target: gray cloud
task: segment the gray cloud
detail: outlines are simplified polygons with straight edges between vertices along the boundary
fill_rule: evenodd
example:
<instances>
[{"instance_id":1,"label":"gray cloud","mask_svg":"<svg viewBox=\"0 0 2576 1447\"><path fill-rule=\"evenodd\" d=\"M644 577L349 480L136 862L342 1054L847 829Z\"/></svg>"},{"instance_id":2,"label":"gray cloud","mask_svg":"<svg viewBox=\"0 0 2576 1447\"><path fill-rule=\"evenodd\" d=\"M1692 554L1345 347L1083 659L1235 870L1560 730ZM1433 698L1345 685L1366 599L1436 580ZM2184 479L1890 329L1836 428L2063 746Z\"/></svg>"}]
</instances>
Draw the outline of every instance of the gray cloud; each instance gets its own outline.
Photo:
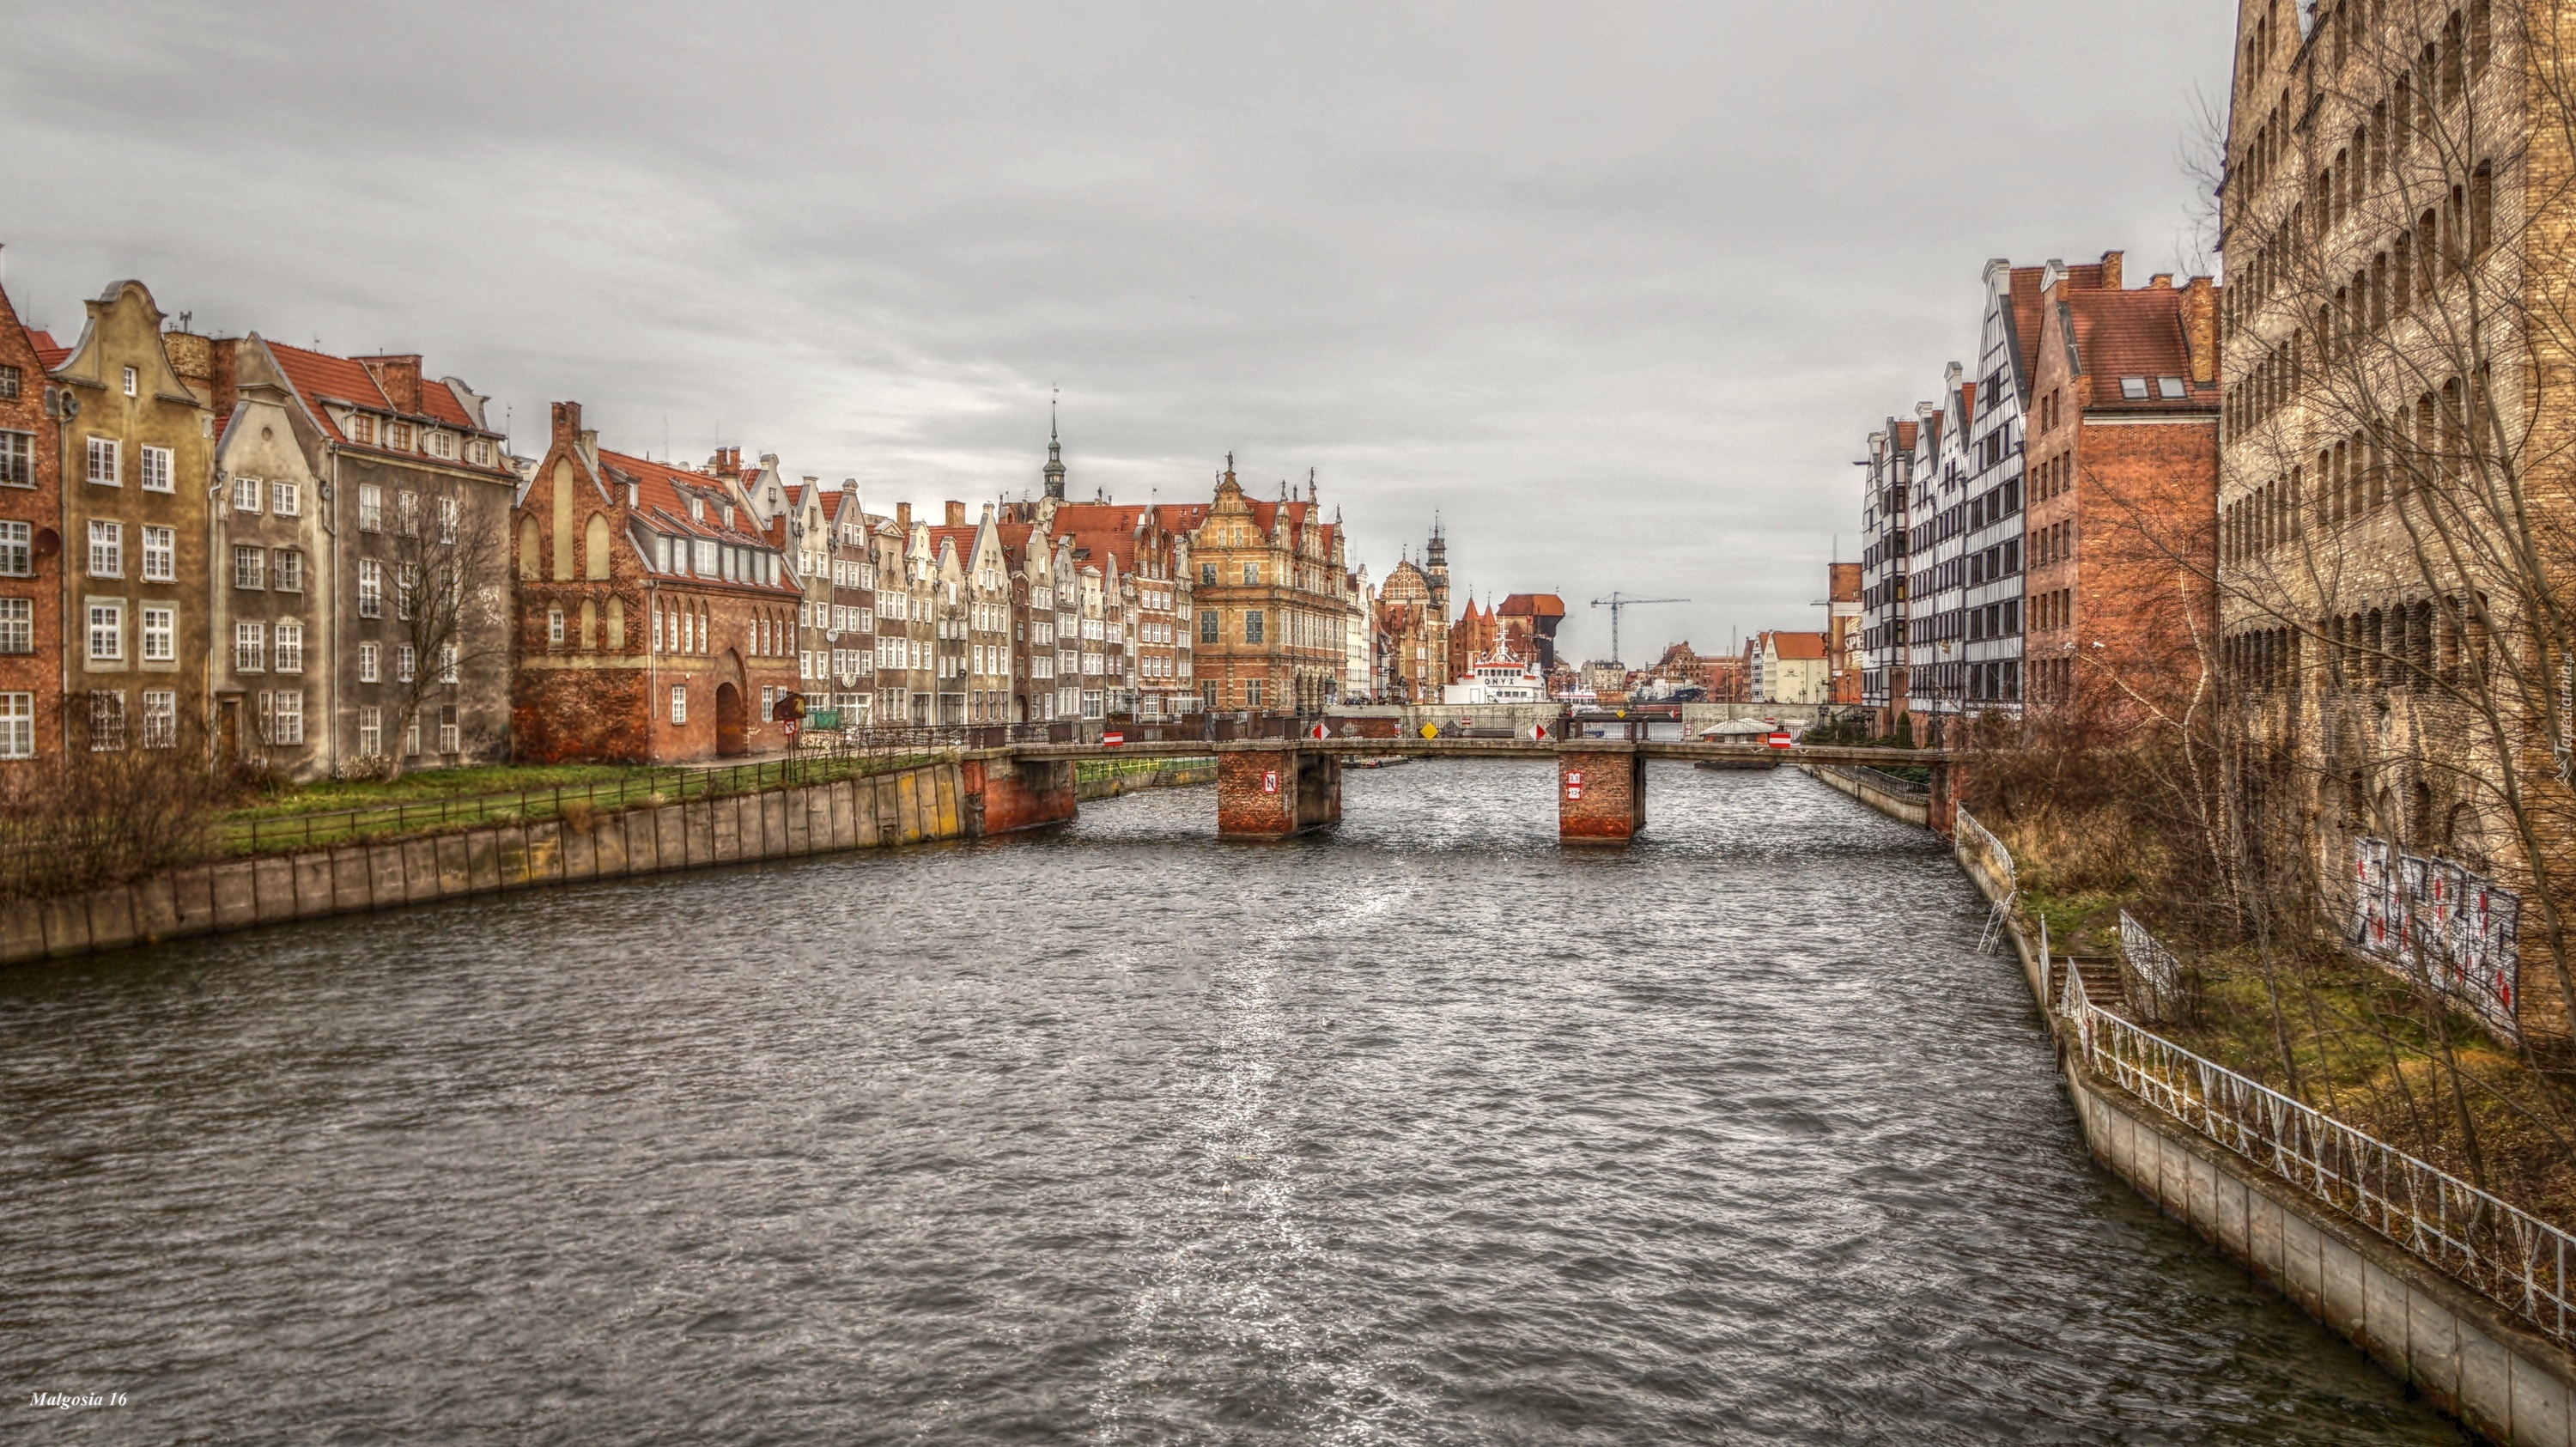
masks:
<instances>
[{"instance_id":1,"label":"gray cloud","mask_svg":"<svg viewBox=\"0 0 2576 1447\"><path fill-rule=\"evenodd\" d=\"M1126 498L1202 496L1227 450L1265 488L1314 468L1378 575L1441 514L1458 575L1476 590L1555 589L1574 601L1573 649L1606 652L1607 624L1580 603L1612 588L1696 601L1636 616L1627 653L1682 635L1708 650L1734 629L1811 626L1835 534L1851 555L1860 436L1937 385L1940 366L1972 345L1981 262L2131 249L2134 271L2166 268L2191 199L2174 159L2192 88L2225 85L2226 6L1919 3L1600 6L97 6L21 12L0 65L8 284L29 320L76 331L80 299L129 274L200 326L346 350L409 349L493 394L532 443L550 399L579 398L613 446L700 458L719 440L778 453L794 471L859 478L871 504L1016 494L1036 485L1049 385L1061 383L1074 485Z\"/></svg>"}]
</instances>

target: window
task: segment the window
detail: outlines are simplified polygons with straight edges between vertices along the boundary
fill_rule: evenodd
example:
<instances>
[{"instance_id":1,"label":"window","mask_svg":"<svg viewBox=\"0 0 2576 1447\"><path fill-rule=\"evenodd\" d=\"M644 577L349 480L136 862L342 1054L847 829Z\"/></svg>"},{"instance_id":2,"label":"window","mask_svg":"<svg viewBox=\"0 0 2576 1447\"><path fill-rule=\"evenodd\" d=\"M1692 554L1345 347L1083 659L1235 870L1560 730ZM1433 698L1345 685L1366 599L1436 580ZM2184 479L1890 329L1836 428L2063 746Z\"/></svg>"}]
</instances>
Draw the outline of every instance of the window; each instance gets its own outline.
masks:
<instances>
[{"instance_id":1,"label":"window","mask_svg":"<svg viewBox=\"0 0 2576 1447\"><path fill-rule=\"evenodd\" d=\"M176 694L175 690L146 690L141 694L142 716L142 743L145 748L173 748L177 741Z\"/></svg>"},{"instance_id":2,"label":"window","mask_svg":"<svg viewBox=\"0 0 2576 1447\"><path fill-rule=\"evenodd\" d=\"M375 757L382 753L382 733L381 710L378 706L367 705L357 708L358 753L363 757Z\"/></svg>"},{"instance_id":3,"label":"window","mask_svg":"<svg viewBox=\"0 0 2576 1447\"><path fill-rule=\"evenodd\" d=\"M1245 687L1245 697L1247 706L1256 709L1262 707L1263 691L1263 680L1247 680Z\"/></svg>"},{"instance_id":4,"label":"window","mask_svg":"<svg viewBox=\"0 0 2576 1447\"><path fill-rule=\"evenodd\" d=\"M0 485L31 486L35 485L34 468L34 434L14 431L0 431Z\"/></svg>"},{"instance_id":5,"label":"window","mask_svg":"<svg viewBox=\"0 0 2576 1447\"><path fill-rule=\"evenodd\" d=\"M249 477L237 477L232 488L233 510L255 514L262 511L263 485L260 479Z\"/></svg>"},{"instance_id":6,"label":"window","mask_svg":"<svg viewBox=\"0 0 2576 1447\"><path fill-rule=\"evenodd\" d=\"M565 615L561 607L549 608L547 619L548 642L550 646L560 647L566 642L566 628Z\"/></svg>"},{"instance_id":7,"label":"window","mask_svg":"<svg viewBox=\"0 0 2576 1447\"><path fill-rule=\"evenodd\" d=\"M416 674L416 653L413 644L398 645L396 652L396 682L407 683L414 681Z\"/></svg>"},{"instance_id":8,"label":"window","mask_svg":"<svg viewBox=\"0 0 2576 1447\"><path fill-rule=\"evenodd\" d=\"M375 683L379 681L379 645L373 642L361 642L358 647L357 656L359 681L365 683ZM362 751L373 754L373 748Z\"/></svg>"},{"instance_id":9,"label":"window","mask_svg":"<svg viewBox=\"0 0 2576 1447\"><path fill-rule=\"evenodd\" d=\"M2122 398L2129 400L2146 400L2148 396L2147 380L2143 377L2125 377L2120 380Z\"/></svg>"},{"instance_id":10,"label":"window","mask_svg":"<svg viewBox=\"0 0 2576 1447\"><path fill-rule=\"evenodd\" d=\"M398 451L410 451L413 445L411 424L400 421L388 421L384 427L384 443L387 448Z\"/></svg>"},{"instance_id":11,"label":"window","mask_svg":"<svg viewBox=\"0 0 2576 1447\"><path fill-rule=\"evenodd\" d=\"M453 497L442 497L437 500L437 541L442 544L453 544L457 539L459 519L459 503Z\"/></svg>"},{"instance_id":12,"label":"window","mask_svg":"<svg viewBox=\"0 0 2576 1447\"><path fill-rule=\"evenodd\" d=\"M277 672L301 672L302 629L299 622L288 620L275 623L273 642L273 666Z\"/></svg>"},{"instance_id":13,"label":"window","mask_svg":"<svg viewBox=\"0 0 2576 1447\"><path fill-rule=\"evenodd\" d=\"M33 653L32 599L0 597L0 655Z\"/></svg>"},{"instance_id":14,"label":"window","mask_svg":"<svg viewBox=\"0 0 2576 1447\"><path fill-rule=\"evenodd\" d=\"M142 528L144 581L175 581L175 529L171 527L147 525Z\"/></svg>"},{"instance_id":15,"label":"window","mask_svg":"<svg viewBox=\"0 0 2576 1447\"><path fill-rule=\"evenodd\" d=\"M2182 378L2169 376L2159 378L2157 382L2157 393L2161 400L2186 400L2188 396L2187 386Z\"/></svg>"},{"instance_id":16,"label":"window","mask_svg":"<svg viewBox=\"0 0 2576 1447\"><path fill-rule=\"evenodd\" d=\"M34 757L34 696L31 692L0 693L0 759L24 759Z\"/></svg>"},{"instance_id":17,"label":"window","mask_svg":"<svg viewBox=\"0 0 2576 1447\"><path fill-rule=\"evenodd\" d=\"M1242 567L1242 583L1247 586L1256 585L1259 581L1259 569L1256 563L1244 563Z\"/></svg>"},{"instance_id":18,"label":"window","mask_svg":"<svg viewBox=\"0 0 2576 1447\"><path fill-rule=\"evenodd\" d=\"M260 698L262 733L265 742L276 745L299 745L303 743L303 694L299 691L289 692L261 693Z\"/></svg>"},{"instance_id":19,"label":"window","mask_svg":"<svg viewBox=\"0 0 2576 1447\"><path fill-rule=\"evenodd\" d=\"M352 413L345 421L344 430L350 442L362 445L373 445L376 431L376 420L370 416Z\"/></svg>"},{"instance_id":20,"label":"window","mask_svg":"<svg viewBox=\"0 0 2576 1447\"><path fill-rule=\"evenodd\" d=\"M122 576L122 525L116 522L94 520L89 523L89 576L101 578L117 578Z\"/></svg>"},{"instance_id":21,"label":"window","mask_svg":"<svg viewBox=\"0 0 2576 1447\"><path fill-rule=\"evenodd\" d=\"M447 684L459 683L459 659L457 647L453 644L441 644L438 651L439 670L438 681ZM445 748L443 752L453 752L453 748Z\"/></svg>"},{"instance_id":22,"label":"window","mask_svg":"<svg viewBox=\"0 0 2576 1447\"><path fill-rule=\"evenodd\" d=\"M21 380L21 373L19 368L13 365L0 365L0 400L15 400L20 396Z\"/></svg>"},{"instance_id":23,"label":"window","mask_svg":"<svg viewBox=\"0 0 2576 1447\"><path fill-rule=\"evenodd\" d=\"M406 490L397 495L397 518L399 535L406 537L417 537L419 533L419 498L417 493Z\"/></svg>"},{"instance_id":24,"label":"window","mask_svg":"<svg viewBox=\"0 0 2576 1447\"><path fill-rule=\"evenodd\" d=\"M672 686L670 694L670 722L675 725L684 725L687 720L687 692L685 684Z\"/></svg>"},{"instance_id":25,"label":"window","mask_svg":"<svg viewBox=\"0 0 2576 1447\"><path fill-rule=\"evenodd\" d=\"M0 521L0 576L27 577L33 574L32 522Z\"/></svg>"},{"instance_id":26,"label":"window","mask_svg":"<svg viewBox=\"0 0 2576 1447\"><path fill-rule=\"evenodd\" d=\"M382 489L375 484L361 484L358 489L358 526L361 532L378 532L382 530Z\"/></svg>"},{"instance_id":27,"label":"window","mask_svg":"<svg viewBox=\"0 0 2576 1447\"><path fill-rule=\"evenodd\" d=\"M476 439L469 444L468 453L470 463L479 466L490 466L492 461L492 451L490 441L482 439Z\"/></svg>"},{"instance_id":28,"label":"window","mask_svg":"<svg viewBox=\"0 0 2576 1447\"><path fill-rule=\"evenodd\" d=\"M358 564L358 579L357 600L359 616L363 618L381 617L382 573L381 562L373 559L361 559Z\"/></svg>"},{"instance_id":29,"label":"window","mask_svg":"<svg viewBox=\"0 0 2576 1447\"><path fill-rule=\"evenodd\" d=\"M88 603L88 657L92 663L114 663L123 661L122 632L124 605L121 600L101 600Z\"/></svg>"},{"instance_id":30,"label":"window","mask_svg":"<svg viewBox=\"0 0 2576 1447\"><path fill-rule=\"evenodd\" d=\"M300 551L292 549L278 549L275 554L273 587L279 591L300 592L303 588L303 557Z\"/></svg>"},{"instance_id":31,"label":"window","mask_svg":"<svg viewBox=\"0 0 2576 1447\"><path fill-rule=\"evenodd\" d=\"M1248 610L1244 616L1244 640L1246 644L1259 644L1265 642L1265 620L1262 610Z\"/></svg>"},{"instance_id":32,"label":"window","mask_svg":"<svg viewBox=\"0 0 2576 1447\"><path fill-rule=\"evenodd\" d=\"M235 671L247 673L265 671L266 626L256 622L242 622L235 625Z\"/></svg>"},{"instance_id":33,"label":"window","mask_svg":"<svg viewBox=\"0 0 2576 1447\"><path fill-rule=\"evenodd\" d=\"M85 477L89 484L114 487L121 486L121 470L120 443L114 439L93 436L87 439Z\"/></svg>"},{"instance_id":34,"label":"window","mask_svg":"<svg viewBox=\"0 0 2576 1447\"><path fill-rule=\"evenodd\" d=\"M416 714L406 725L403 743L403 749L405 757L417 757L420 753L420 721Z\"/></svg>"},{"instance_id":35,"label":"window","mask_svg":"<svg viewBox=\"0 0 2576 1447\"><path fill-rule=\"evenodd\" d=\"M258 589L264 586L264 567L266 549L251 545L236 545L233 549L233 585L240 589Z\"/></svg>"},{"instance_id":36,"label":"window","mask_svg":"<svg viewBox=\"0 0 2576 1447\"><path fill-rule=\"evenodd\" d=\"M271 486L271 510L274 515L282 517L300 516L300 485L292 481L274 481Z\"/></svg>"},{"instance_id":37,"label":"window","mask_svg":"<svg viewBox=\"0 0 2576 1447\"><path fill-rule=\"evenodd\" d=\"M125 396L134 397L138 395L139 385L139 377L137 369L131 366L127 366L122 369L122 389Z\"/></svg>"},{"instance_id":38,"label":"window","mask_svg":"<svg viewBox=\"0 0 2576 1447\"><path fill-rule=\"evenodd\" d=\"M407 620L412 617L418 586L418 566L415 562L405 561L398 564L395 604L397 618Z\"/></svg>"},{"instance_id":39,"label":"window","mask_svg":"<svg viewBox=\"0 0 2576 1447\"><path fill-rule=\"evenodd\" d=\"M455 454L455 439L453 434L440 430L434 430L428 434L429 450L433 456L441 458L453 458Z\"/></svg>"},{"instance_id":40,"label":"window","mask_svg":"<svg viewBox=\"0 0 2576 1447\"><path fill-rule=\"evenodd\" d=\"M90 747L92 751L111 751L123 749L125 741L125 713L123 692L114 690L92 690L89 695L89 725Z\"/></svg>"},{"instance_id":41,"label":"window","mask_svg":"<svg viewBox=\"0 0 2576 1447\"><path fill-rule=\"evenodd\" d=\"M147 605L139 610L141 657L145 663L166 663L175 661L175 606Z\"/></svg>"},{"instance_id":42,"label":"window","mask_svg":"<svg viewBox=\"0 0 2576 1447\"><path fill-rule=\"evenodd\" d=\"M461 751L461 731L459 726L457 710L454 705L443 705L440 710L438 729L438 751L443 754L454 754Z\"/></svg>"}]
</instances>

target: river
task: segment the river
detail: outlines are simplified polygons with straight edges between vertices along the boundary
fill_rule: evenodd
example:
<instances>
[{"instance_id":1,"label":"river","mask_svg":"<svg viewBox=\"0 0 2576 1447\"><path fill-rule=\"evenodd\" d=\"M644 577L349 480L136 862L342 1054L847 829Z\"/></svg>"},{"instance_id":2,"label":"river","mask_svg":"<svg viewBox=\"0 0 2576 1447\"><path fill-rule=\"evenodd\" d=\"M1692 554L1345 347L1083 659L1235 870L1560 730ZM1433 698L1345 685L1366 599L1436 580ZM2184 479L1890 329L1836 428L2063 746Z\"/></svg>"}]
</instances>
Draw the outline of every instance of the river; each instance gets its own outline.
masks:
<instances>
[{"instance_id":1,"label":"river","mask_svg":"<svg viewBox=\"0 0 2576 1447\"><path fill-rule=\"evenodd\" d=\"M1096 803L1054 835L748 867L284 928L0 973L0 1361L25 1440L475 1443L2458 1443L2455 1428L2087 1161L2018 968L1975 949L1983 902L1932 842L1801 776L1652 767L1648 836L1622 851L1561 849L1546 767L1502 760L1348 772L1339 830L1278 845L1220 845L1204 787ZM28 1392L123 1391L126 1406L43 1414Z\"/></svg>"}]
</instances>

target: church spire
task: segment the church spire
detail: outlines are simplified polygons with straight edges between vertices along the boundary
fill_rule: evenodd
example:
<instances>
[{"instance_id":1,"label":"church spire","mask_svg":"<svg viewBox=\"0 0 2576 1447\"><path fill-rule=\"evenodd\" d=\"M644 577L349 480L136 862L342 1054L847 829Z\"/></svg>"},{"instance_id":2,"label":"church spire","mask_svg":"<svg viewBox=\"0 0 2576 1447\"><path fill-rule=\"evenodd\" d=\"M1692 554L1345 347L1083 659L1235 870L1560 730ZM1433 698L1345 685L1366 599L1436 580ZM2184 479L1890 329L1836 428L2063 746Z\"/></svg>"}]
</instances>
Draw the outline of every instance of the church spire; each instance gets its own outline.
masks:
<instances>
[{"instance_id":1,"label":"church spire","mask_svg":"<svg viewBox=\"0 0 2576 1447\"><path fill-rule=\"evenodd\" d=\"M1047 463L1044 470L1046 498L1061 502L1065 496L1065 468L1062 461L1056 414L1057 410L1056 396L1051 394L1050 407L1050 438Z\"/></svg>"}]
</instances>

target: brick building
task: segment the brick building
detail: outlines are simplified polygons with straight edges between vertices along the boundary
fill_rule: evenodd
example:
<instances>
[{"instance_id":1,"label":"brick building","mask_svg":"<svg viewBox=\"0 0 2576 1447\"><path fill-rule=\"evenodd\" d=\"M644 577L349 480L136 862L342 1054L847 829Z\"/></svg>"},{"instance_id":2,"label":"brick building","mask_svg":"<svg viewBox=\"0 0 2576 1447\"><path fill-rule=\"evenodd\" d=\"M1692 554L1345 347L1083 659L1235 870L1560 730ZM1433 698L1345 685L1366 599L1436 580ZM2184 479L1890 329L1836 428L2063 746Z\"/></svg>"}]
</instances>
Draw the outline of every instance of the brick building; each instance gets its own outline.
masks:
<instances>
[{"instance_id":1,"label":"brick building","mask_svg":"<svg viewBox=\"0 0 2576 1447\"><path fill-rule=\"evenodd\" d=\"M1200 590L1191 568L1191 534L1205 510L1189 506L1135 506L1102 502L1056 507L1048 526L1069 548L1076 569L1100 567L1105 595L1116 597L1118 616L1105 631L1122 637L1120 679L1112 690L1128 698L1131 709L1109 708L1110 713L1131 712L1139 718L1174 718L1200 711L1202 702L1196 668L1195 599Z\"/></svg>"},{"instance_id":2,"label":"brick building","mask_svg":"<svg viewBox=\"0 0 2576 1447\"><path fill-rule=\"evenodd\" d=\"M1388 701L1404 703L1436 702L1440 699L1449 652L1445 567L1439 577L1406 558L1391 570L1377 597L1377 630L1385 637L1381 691Z\"/></svg>"},{"instance_id":3,"label":"brick building","mask_svg":"<svg viewBox=\"0 0 2576 1447\"><path fill-rule=\"evenodd\" d=\"M2216 291L2204 277L2179 290L2162 274L2135 291L2072 284L2052 271L2041 283L2046 301L2035 381L2027 525L2028 644L2033 707L2062 711L2083 702L2124 709L2134 700L2179 706L2201 677L2198 639L2207 635L2216 613L2211 587L2220 400L2215 325Z\"/></svg>"},{"instance_id":4,"label":"brick building","mask_svg":"<svg viewBox=\"0 0 2576 1447\"><path fill-rule=\"evenodd\" d=\"M602 450L574 401L553 404L548 451L538 460L514 513L515 640L519 665L512 698L518 757L530 761L678 762L776 751L787 739L768 714L780 695L797 691L798 609L804 597L785 556L760 527L738 480Z\"/></svg>"},{"instance_id":5,"label":"brick building","mask_svg":"<svg viewBox=\"0 0 2576 1447\"><path fill-rule=\"evenodd\" d=\"M1193 657L1204 707L1258 713L1318 712L1338 696L1349 627L1364 626L1348 593L1350 573L1340 526L1322 518L1311 479L1307 497L1263 501L1246 496L1230 460L1190 539L1189 555L1199 570L1193 599L1198 627ZM1445 561L1431 602L1446 607ZM1428 696L1439 697L1436 679Z\"/></svg>"},{"instance_id":6,"label":"brick building","mask_svg":"<svg viewBox=\"0 0 2576 1447\"><path fill-rule=\"evenodd\" d=\"M1557 663L1555 635L1565 616L1565 605L1561 597L1552 593L1515 593L1507 596L1494 611L1515 656L1536 659L1543 671L1553 670Z\"/></svg>"},{"instance_id":7,"label":"brick building","mask_svg":"<svg viewBox=\"0 0 2576 1447\"><path fill-rule=\"evenodd\" d=\"M64 568L70 557L63 540L62 454L47 374L64 354L47 334L26 330L5 290L0 290L0 762L58 757L65 740L61 711L65 685Z\"/></svg>"}]
</instances>

